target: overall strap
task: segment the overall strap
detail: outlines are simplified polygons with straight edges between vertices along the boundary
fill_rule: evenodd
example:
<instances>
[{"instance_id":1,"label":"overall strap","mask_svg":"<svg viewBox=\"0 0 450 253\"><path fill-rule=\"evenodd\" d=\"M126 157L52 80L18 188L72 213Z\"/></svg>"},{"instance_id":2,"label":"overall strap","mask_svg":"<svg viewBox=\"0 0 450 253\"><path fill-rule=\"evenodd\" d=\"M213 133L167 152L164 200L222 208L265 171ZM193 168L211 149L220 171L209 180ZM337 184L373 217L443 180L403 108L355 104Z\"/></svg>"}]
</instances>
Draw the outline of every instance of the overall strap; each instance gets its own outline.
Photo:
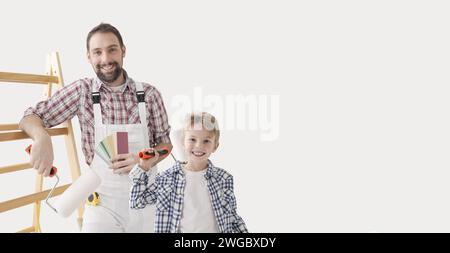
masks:
<instances>
[{"instance_id":1,"label":"overall strap","mask_svg":"<svg viewBox=\"0 0 450 253\"><path fill-rule=\"evenodd\" d=\"M94 114L94 118L95 126L100 126L102 123L102 117L100 103L100 92L96 91L92 91L92 95Z\"/></svg>"},{"instance_id":2,"label":"overall strap","mask_svg":"<svg viewBox=\"0 0 450 253\"><path fill-rule=\"evenodd\" d=\"M138 82L136 82L136 94L138 103L139 113L143 134L145 142L146 145L150 145L149 140L148 132L147 115L147 106L145 100L145 95L142 83Z\"/></svg>"}]
</instances>

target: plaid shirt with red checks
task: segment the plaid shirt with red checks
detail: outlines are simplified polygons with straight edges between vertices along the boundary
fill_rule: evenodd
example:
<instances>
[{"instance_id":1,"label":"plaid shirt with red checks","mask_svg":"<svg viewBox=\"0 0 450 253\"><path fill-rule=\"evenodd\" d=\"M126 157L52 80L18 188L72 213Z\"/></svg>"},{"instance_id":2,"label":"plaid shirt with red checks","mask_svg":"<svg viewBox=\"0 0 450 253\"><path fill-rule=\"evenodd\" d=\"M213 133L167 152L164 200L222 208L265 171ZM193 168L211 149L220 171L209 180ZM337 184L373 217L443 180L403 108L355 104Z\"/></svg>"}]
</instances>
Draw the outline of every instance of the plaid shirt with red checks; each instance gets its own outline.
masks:
<instances>
[{"instance_id":1,"label":"plaid shirt with red checks","mask_svg":"<svg viewBox=\"0 0 450 253\"><path fill-rule=\"evenodd\" d=\"M35 107L28 108L24 113L24 117L33 114L41 118L46 128L56 126L72 118L76 115L78 117L81 129L82 150L85 156L86 162L89 166L93 159L95 142L94 133L94 116L93 109L92 92L94 88L100 92L101 100L100 102L102 115L102 120L103 124L138 124L140 123L135 81L129 77L124 70L126 82L120 90L115 92L96 77L80 79L66 86L59 90L48 100L39 102ZM169 143L170 127L168 123L168 118L161 94L155 87L149 84L143 83L143 87L145 95L145 100L147 108L147 116L149 140L149 147L159 143Z\"/></svg>"}]
</instances>

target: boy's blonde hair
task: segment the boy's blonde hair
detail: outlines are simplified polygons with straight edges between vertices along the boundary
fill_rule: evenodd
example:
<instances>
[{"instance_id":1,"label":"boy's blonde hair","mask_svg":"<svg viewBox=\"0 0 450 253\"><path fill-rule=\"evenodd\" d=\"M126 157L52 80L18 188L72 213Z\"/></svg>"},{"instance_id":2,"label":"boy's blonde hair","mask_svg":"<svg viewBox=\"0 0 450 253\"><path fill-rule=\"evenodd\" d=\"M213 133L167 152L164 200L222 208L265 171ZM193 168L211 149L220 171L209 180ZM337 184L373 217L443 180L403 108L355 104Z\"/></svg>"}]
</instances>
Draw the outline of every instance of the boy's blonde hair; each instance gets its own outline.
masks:
<instances>
[{"instance_id":1,"label":"boy's blonde hair","mask_svg":"<svg viewBox=\"0 0 450 253\"><path fill-rule=\"evenodd\" d=\"M183 128L183 132L186 130L205 130L209 131L213 134L215 138L215 142L218 143L219 141L220 133L219 126L217 120L212 114L205 112L196 113L192 112L194 113L190 113L186 116Z\"/></svg>"}]
</instances>

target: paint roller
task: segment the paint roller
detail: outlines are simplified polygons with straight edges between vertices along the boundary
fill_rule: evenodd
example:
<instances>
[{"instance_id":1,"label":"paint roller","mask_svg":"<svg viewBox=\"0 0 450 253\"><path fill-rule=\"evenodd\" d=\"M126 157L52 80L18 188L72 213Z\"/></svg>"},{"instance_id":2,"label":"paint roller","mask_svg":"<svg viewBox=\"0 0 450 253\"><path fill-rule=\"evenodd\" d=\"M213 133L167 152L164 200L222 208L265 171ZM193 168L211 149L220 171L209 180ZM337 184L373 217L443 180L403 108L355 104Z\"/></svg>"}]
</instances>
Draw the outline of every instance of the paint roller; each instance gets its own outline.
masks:
<instances>
[{"instance_id":1,"label":"paint roller","mask_svg":"<svg viewBox=\"0 0 450 253\"><path fill-rule=\"evenodd\" d=\"M101 183L101 179L93 169L89 169L87 172L82 175L68 188L64 192L55 203L55 207L56 211L59 215L63 217L67 217L71 215L80 205L82 203L94 192Z\"/></svg>"},{"instance_id":2,"label":"paint roller","mask_svg":"<svg viewBox=\"0 0 450 253\"><path fill-rule=\"evenodd\" d=\"M48 200L52 195L55 189L59 183L59 178L57 174L57 168L52 165L49 175L49 177L51 177L55 176L56 178L56 182L51 190L47 196L45 200L45 202L50 208L56 212L58 211L50 204ZM25 152L31 155L31 151L32 145L29 145L25 150Z\"/></svg>"},{"instance_id":3,"label":"paint roller","mask_svg":"<svg viewBox=\"0 0 450 253\"><path fill-rule=\"evenodd\" d=\"M67 217L71 215L83 201L85 201L89 196L100 185L101 181L99 176L91 169L86 173L81 176L69 187L65 190L63 194L59 197L54 206L49 203L48 201L59 182L59 178L57 174L57 167L52 166L50 174L50 177L56 176L57 181L49 193L45 201L48 206L62 217ZM32 145L30 145L24 150L30 155Z\"/></svg>"}]
</instances>

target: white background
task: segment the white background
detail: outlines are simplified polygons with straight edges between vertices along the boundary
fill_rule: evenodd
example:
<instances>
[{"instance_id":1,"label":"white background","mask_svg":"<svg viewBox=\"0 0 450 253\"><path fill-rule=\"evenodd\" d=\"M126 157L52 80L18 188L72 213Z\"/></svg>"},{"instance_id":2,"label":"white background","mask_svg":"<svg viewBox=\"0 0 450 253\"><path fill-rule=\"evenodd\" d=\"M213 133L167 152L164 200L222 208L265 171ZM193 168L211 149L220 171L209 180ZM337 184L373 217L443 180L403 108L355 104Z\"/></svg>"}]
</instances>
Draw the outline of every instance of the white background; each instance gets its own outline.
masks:
<instances>
[{"instance_id":1,"label":"white background","mask_svg":"<svg viewBox=\"0 0 450 253\"><path fill-rule=\"evenodd\" d=\"M66 85L79 78L95 75L85 57L85 38L90 29L102 21L111 23L120 30L128 49L124 65L132 79L153 83L162 93L170 116L180 109L172 105L173 98L178 95L193 96L194 87L200 87L205 95L227 96L240 94L246 96L279 95L279 136L273 141L261 141L262 128L223 131L220 149L211 159L234 175L238 210L251 232L450 232L448 192L450 137L449 103L450 35L450 4L446 1L158 1L15 1L2 1L0 55L0 71L41 73L45 72L45 55L52 51L60 51ZM41 86L0 85L1 123L18 122L24 110L41 99ZM34 170L0 175L0 201L31 193L34 187ZM0 214L0 232L12 232L31 225L33 209L29 206ZM43 204L42 227L44 232L76 232L75 218L64 219L57 217ZM0 143L0 166L27 161L27 155L22 151L29 141ZM55 164L59 168L64 182L68 182L68 167L62 137L54 138ZM75 117L76 141L80 145L78 121ZM84 157L79 149L80 162L85 171ZM45 179L47 188L54 182L50 179Z\"/></svg>"}]
</instances>

